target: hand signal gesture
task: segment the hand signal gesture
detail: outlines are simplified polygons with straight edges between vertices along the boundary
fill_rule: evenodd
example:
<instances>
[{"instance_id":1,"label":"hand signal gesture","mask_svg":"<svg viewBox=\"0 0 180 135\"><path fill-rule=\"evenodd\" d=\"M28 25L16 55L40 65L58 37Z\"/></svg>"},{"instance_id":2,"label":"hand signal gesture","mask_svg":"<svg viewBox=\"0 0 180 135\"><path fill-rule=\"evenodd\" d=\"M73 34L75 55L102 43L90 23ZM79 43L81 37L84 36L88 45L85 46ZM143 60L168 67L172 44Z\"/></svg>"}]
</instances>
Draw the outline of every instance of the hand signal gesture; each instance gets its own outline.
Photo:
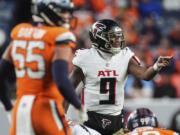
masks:
<instances>
[{"instance_id":1,"label":"hand signal gesture","mask_svg":"<svg viewBox=\"0 0 180 135\"><path fill-rule=\"evenodd\" d=\"M157 61L157 65L159 68L168 66L173 57L174 56L160 56Z\"/></svg>"},{"instance_id":2,"label":"hand signal gesture","mask_svg":"<svg viewBox=\"0 0 180 135\"><path fill-rule=\"evenodd\" d=\"M164 67L168 66L170 62L173 58L173 56L159 56L158 60L156 62L153 67L155 71L159 71L162 67Z\"/></svg>"}]
</instances>

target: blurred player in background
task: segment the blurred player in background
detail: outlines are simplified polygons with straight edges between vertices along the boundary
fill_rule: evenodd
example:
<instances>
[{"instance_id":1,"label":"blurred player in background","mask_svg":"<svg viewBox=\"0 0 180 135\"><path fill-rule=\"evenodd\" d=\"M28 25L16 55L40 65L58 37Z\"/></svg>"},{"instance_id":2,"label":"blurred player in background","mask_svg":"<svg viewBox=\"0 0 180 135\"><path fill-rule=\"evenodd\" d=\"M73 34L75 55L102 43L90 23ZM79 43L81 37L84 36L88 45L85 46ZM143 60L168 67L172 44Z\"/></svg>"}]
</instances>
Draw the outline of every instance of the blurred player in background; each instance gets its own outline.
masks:
<instances>
[{"instance_id":1,"label":"blurred player in background","mask_svg":"<svg viewBox=\"0 0 180 135\"><path fill-rule=\"evenodd\" d=\"M130 133L124 134L127 135L177 135L179 134L171 130L164 129L158 128L158 121L154 113L150 110L146 108L139 108L130 113L130 114L128 118L127 124L127 128L129 132Z\"/></svg>"},{"instance_id":2,"label":"blurred player in background","mask_svg":"<svg viewBox=\"0 0 180 135\"><path fill-rule=\"evenodd\" d=\"M72 104L78 109L81 116L85 116L83 112L84 108L81 104L81 102L75 93L72 83L68 80L68 63L71 62L72 54L72 49L75 45L76 37L69 31L71 19L73 18L72 12L74 8L73 3L69 0L40 0L34 1L35 11L33 17L34 22L38 22L37 26L27 23L22 23L14 27L11 33L12 41L0 60L0 76L3 78L8 72L9 68L14 67L16 72L17 88L17 99L13 111L13 118L10 133L10 135L71 135L70 129L64 115L64 111L62 104L64 98Z\"/></svg>"},{"instance_id":3,"label":"blurred player in background","mask_svg":"<svg viewBox=\"0 0 180 135\"><path fill-rule=\"evenodd\" d=\"M84 103L87 108L88 114L88 120L84 124L89 127L98 131L103 135L111 135L119 130L123 128L123 123L124 121L123 116L124 94L124 86L127 80L128 74L132 74L137 78L145 80L151 80L158 72L161 68L167 66L172 58L171 56L160 56L155 64L147 69L141 66L139 61L136 57L134 53L125 45L125 41L122 29L119 26L115 21L108 19L104 19L98 21L93 24L91 28L89 33L92 44L92 48L88 49L81 50L77 50L73 59L73 64L75 65L70 76L71 80L76 88L81 81L84 83L84 94L82 95Z\"/></svg>"}]
</instances>

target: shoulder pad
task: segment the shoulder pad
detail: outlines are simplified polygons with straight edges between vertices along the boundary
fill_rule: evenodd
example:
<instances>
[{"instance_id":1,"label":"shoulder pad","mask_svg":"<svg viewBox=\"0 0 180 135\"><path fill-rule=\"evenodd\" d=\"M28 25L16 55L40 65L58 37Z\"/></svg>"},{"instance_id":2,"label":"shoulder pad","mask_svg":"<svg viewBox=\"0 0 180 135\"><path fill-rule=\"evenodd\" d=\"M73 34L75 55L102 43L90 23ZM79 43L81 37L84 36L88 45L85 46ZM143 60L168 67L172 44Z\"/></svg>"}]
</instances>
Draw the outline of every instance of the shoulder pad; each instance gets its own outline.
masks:
<instances>
[{"instance_id":1,"label":"shoulder pad","mask_svg":"<svg viewBox=\"0 0 180 135\"><path fill-rule=\"evenodd\" d=\"M88 58L90 58L89 54L90 50L89 52L90 49L80 49L76 51L72 61L73 64L81 68L85 76L86 72L86 66L85 65L88 60Z\"/></svg>"},{"instance_id":2,"label":"shoulder pad","mask_svg":"<svg viewBox=\"0 0 180 135\"><path fill-rule=\"evenodd\" d=\"M127 51L131 51L132 50L128 47L123 48Z\"/></svg>"},{"instance_id":3,"label":"shoulder pad","mask_svg":"<svg viewBox=\"0 0 180 135\"><path fill-rule=\"evenodd\" d=\"M75 55L76 56L82 56L84 54L88 54L86 53L90 50L88 49L83 48L76 50Z\"/></svg>"},{"instance_id":4,"label":"shoulder pad","mask_svg":"<svg viewBox=\"0 0 180 135\"><path fill-rule=\"evenodd\" d=\"M56 44L66 44L71 41L72 42L76 42L76 38L72 32L68 31L66 32L65 32L57 36L55 40Z\"/></svg>"},{"instance_id":5,"label":"shoulder pad","mask_svg":"<svg viewBox=\"0 0 180 135\"><path fill-rule=\"evenodd\" d=\"M18 30L22 27L28 27L33 26L31 24L27 23L21 23L17 25L12 29L11 34L11 38L12 38L17 35Z\"/></svg>"},{"instance_id":6,"label":"shoulder pad","mask_svg":"<svg viewBox=\"0 0 180 135\"><path fill-rule=\"evenodd\" d=\"M129 48L129 47L125 47L122 51L126 54L131 55L135 53Z\"/></svg>"}]
</instances>

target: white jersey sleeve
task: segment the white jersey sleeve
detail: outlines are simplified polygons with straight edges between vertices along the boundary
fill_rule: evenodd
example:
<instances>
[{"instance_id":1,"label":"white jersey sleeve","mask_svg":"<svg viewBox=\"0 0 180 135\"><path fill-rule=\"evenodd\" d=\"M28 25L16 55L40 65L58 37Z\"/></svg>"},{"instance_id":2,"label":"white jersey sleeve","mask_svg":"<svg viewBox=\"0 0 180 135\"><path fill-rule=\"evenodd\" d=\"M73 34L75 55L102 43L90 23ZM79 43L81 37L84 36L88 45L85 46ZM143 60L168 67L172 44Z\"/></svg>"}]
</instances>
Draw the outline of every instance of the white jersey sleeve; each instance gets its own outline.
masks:
<instances>
[{"instance_id":1,"label":"white jersey sleeve","mask_svg":"<svg viewBox=\"0 0 180 135\"><path fill-rule=\"evenodd\" d=\"M86 59L87 61L87 54L89 51L89 49L80 49L76 51L74 57L72 61L73 64L81 68L85 76L86 72L86 67L84 66L86 66L84 62Z\"/></svg>"},{"instance_id":2,"label":"white jersey sleeve","mask_svg":"<svg viewBox=\"0 0 180 135\"><path fill-rule=\"evenodd\" d=\"M127 58L128 56L129 60L134 56L135 56L135 55L133 51L132 52L130 48L126 47L125 50L126 54L127 52ZM140 63L139 59L138 60Z\"/></svg>"}]
</instances>

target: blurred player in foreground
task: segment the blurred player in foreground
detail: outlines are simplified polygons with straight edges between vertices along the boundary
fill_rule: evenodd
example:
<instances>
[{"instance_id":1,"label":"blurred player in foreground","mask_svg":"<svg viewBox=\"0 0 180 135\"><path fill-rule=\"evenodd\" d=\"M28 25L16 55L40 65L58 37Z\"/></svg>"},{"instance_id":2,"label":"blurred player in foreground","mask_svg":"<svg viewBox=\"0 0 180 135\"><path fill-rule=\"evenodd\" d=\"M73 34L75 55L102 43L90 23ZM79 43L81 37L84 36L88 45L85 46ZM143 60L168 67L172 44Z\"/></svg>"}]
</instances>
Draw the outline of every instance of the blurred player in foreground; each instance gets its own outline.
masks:
<instances>
[{"instance_id":1,"label":"blurred player in foreground","mask_svg":"<svg viewBox=\"0 0 180 135\"><path fill-rule=\"evenodd\" d=\"M72 132L72 135L101 135L100 133L93 129L88 127L81 123L80 125L79 120L79 119L77 110L76 110L71 104L68 108L66 115L66 119L68 120L68 123ZM81 84L76 88L76 92L79 97L81 96L83 85L83 83L79 83ZM66 103L65 101L66 105L68 105L67 101Z\"/></svg>"},{"instance_id":2,"label":"blurred player in foreground","mask_svg":"<svg viewBox=\"0 0 180 135\"><path fill-rule=\"evenodd\" d=\"M158 121L154 113L150 110L146 108L139 108L130 113L130 114L128 118L127 124L127 128L129 131L130 132L124 135L179 135L179 134L171 130L164 129L158 128Z\"/></svg>"},{"instance_id":3,"label":"blurred player in foreground","mask_svg":"<svg viewBox=\"0 0 180 135\"><path fill-rule=\"evenodd\" d=\"M111 135L116 132L123 128L123 123L124 119L123 115L124 95L124 86L126 82L128 75L130 74L140 79L145 80L151 80L158 72L162 67L166 67L169 63L172 58L171 56L160 56L157 61L154 65L148 68L141 66L139 61L136 57L134 53L127 47L126 48L125 40L122 29L120 27L115 21L108 19L102 19L104 20L99 20L94 23L89 31L90 39L92 43L92 48L88 49L81 50L77 50L73 59L74 67L70 76L70 78L76 88L80 82L84 82L84 92L83 96L84 102L88 112L88 120L84 124L89 127L98 131L103 135Z\"/></svg>"},{"instance_id":4,"label":"blurred player in foreground","mask_svg":"<svg viewBox=\"0 0 180 135\"><path fill-rule=\"evenodd\" d=\"M12 41L0 60L0 74L1 78L5 77L11 67L14 66L16 72L17 88L17 99L13 111L13 118L10 133L10 135L71 135L70 129L64 115L64 111L62 104L64 98L76 107L79 111L80 116L85 116L84 108L81 104L81 102L75 93L73 86L68 78L68 63L71 62L72 54L72 48L75 47L75 36L70 31L70 22L73 17L73 3L69 0L39 0L34 2L34 6L35 12L32 19L39 24L37 26L27 23L22 23L14 27L11 33Z\"/></svg>"}]
</instances>

